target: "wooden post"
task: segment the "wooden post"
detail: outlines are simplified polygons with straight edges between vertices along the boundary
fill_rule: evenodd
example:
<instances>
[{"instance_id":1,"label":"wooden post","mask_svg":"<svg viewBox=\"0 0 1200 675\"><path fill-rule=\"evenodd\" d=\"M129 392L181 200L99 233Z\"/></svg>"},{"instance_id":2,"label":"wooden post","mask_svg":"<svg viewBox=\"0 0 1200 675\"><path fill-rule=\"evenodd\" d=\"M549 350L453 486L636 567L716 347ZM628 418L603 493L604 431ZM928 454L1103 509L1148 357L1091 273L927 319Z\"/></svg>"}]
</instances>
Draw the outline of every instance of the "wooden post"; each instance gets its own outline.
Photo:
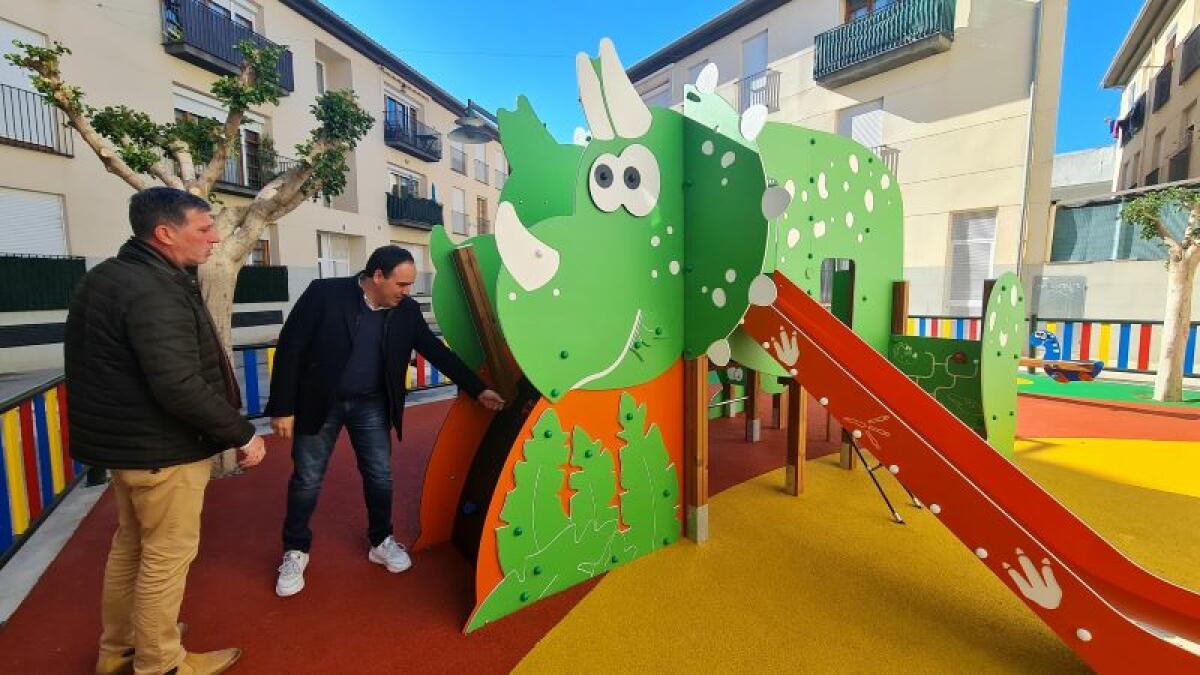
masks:
<instances>
[{"instance_id":1,"label":"wooden post","mask_svg":"<svg viewBox=\"0 0 1200 675\"><path fill-rule=\"evenodd\" d=\"M907 328L909 297L910 286L908 280L893 281L892 294L892 308L891 331L893 335L905 335Z\"/></svg>"},{"instance_id":2,"label":"wooden post","mask_svg":"<svg viewBox=\"0 0 1200 675\"><path fill-rule=\"evenodd\" d=\"M997 279L986 279L983 283L983 294L980 313L980 318L986 320L986 312L988 304L993 288L996 283Z\"/></svg>"},{"instance_id":3,"label":"wooden post","mask_svg":"<svg viewBox=\"0 0 1200 675\"><path fill-rule=\"evenodd\" d=\"M469 245L454 249L453 257L471 316L481 343L488 371L498 393L507 401L513 401L517 393L517 385L522 375L500 331L479 267L473 246Z\"/></svg>"},{"instance_id":4,"label":"wooden post","mask_svg":"<svg viewBox=\"0 0 1200 675\"><path fill-rule=\"evenodd\" d=\"M761 421L758 414L757 395L759 387L759 372L746 368L745 390L747 398L746 405L746 440L752 442L758 442L761 437Z\"/></svg>"},{"instance_id":5,"label":"wooden post","mask_svg":"<svg viewBox=\"0 0 1200 675\"><path fill-rule=\"evenodd\" d=\"M785 483L785 489L789 494L797 496L803 492L804 484L804 466L806 455L808 404L808 393L797 383L793 382L788 385L788 396L787 413L788 422L787 445L787 459Z\"/></svg>"},{"instance_id":6,"label":"wooden post","mask_svg":"<svg viewBox=\"0 0 1200 675\"><path fill-rule=\"evenodd\" d=\"M784 424L783 413L784 399L786 395L786 391L772 395L772 427L776 429L784 429Z\"/></svg>"},{"instance_id":7,"label":"wooden post","mask_svg":"<svg viewBox=\"0 0 1200 675\"><path fill-rule=\"evenodd\" d=\"M852 440L849 434L843 429L842 436L842 440L839 453L839 466L844 469L849 470L853 470L856 465L856 457L852 450L850 444Z\"/></svg>"},{"instance_id":8,"label":"wooden post","mask_svg":"<svg viewBox=\"0 0 1200 675\"><path fill-rule=\"evenodd\" d=\"M709 449L708 426L708 356L700 356L694 359L685 360L684 387L684 483L686 518L685 525L686 535L698 543L705 541L709 538L708 517L708 453Z\"/></svg>"}]
</instances>

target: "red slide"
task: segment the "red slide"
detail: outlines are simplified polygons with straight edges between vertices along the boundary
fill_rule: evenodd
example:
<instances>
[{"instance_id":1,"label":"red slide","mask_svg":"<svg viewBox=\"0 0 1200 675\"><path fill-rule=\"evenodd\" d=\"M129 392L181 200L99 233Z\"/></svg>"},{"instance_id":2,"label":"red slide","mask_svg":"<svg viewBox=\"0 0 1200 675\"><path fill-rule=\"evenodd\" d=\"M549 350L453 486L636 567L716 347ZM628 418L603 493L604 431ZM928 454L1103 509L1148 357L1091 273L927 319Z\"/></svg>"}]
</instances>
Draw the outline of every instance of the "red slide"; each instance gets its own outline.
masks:
<instances>
[{"instance_id":1,"label":"red slide","mask_svg":"<svg viewBox=\"0 0 1200 675\"><path fill-rule=\"evenodd\" d=\"M1091 667L1101 672L1200 673L1200 596L1144 571L1105 541L805 293L776 272L777 300L771 307L751 307L742 328L770 351L811 395L816 398L949 529Z\"/></svg>"}]
</instances>

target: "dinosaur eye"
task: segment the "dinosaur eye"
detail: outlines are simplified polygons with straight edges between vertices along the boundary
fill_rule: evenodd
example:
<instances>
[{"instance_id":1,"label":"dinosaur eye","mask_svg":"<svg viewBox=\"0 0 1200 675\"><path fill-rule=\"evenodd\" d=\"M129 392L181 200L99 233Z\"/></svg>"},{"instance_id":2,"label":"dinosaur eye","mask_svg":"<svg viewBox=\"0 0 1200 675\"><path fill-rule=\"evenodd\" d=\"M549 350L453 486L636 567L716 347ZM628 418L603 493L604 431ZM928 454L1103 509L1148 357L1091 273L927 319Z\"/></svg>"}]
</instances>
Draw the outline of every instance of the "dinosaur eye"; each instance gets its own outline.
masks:
<instances>
[{"instance_id":1,"label":"dinosaur eye","mask_svg":"<svg viewBox=\"0 0 1200 675\"><path fill-rule=\"evenodd\" d=\"M622 204L624 193L616 183L616 172L613 167L620 166L621 161L609 152L601 155L595 160L589 173L589 193L596 207L605 212L613 212L620 208Z\"/></svg>"},{"instance_id":2,"label":"dinosaur eye","mask_svg":"<svg viewBox=\"0 0 1200 675\"><path fill-rule=\"evenodd\" d=\"M621 161L625 167L622 177L625 190L623 204L629 213L638 217L646 216L655 208L660 192L660 175L658 162L653 154L643 145L635 144L628 147L622 152Z\"/></svg>"},{"instance_id":3,"label":"dinosaur eye","mask_svg":"<svg viewBox=\"0 0 1200 675\"><path fill-rule=\"evenodd\" d=\"M610 187L613 181L612 170L607 164L600 164L595 167L594 174L594 178L597 185L602 188L606 188Z\"/></svg>"},{"instance_id":4,"label":"dinosaur eye","mask_svg":"<svg viewBox=\"0 0 1200 675\"><path fill-rule=\"evenodd\" d=\"M626 168L624 172L624 181L626 189L635 190L640 186L641 180L640 174L637 168L631 166Z\"/></svg>"}]
</instances>

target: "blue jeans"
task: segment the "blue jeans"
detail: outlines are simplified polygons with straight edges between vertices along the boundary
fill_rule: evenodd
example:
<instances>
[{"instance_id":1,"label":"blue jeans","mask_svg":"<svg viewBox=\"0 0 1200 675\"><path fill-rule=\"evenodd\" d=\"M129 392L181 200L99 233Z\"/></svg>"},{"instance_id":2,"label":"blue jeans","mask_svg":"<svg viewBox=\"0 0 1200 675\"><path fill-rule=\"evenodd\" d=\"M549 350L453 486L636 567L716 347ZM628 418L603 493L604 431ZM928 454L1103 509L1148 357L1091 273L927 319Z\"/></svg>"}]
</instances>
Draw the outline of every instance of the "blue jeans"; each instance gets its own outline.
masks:
<instances>
[{"instance_id":1,"label":"blue jeans","mask_svg":"<svg viewBox=\"0 0 1200 675\"><path fill-rule=\"evenodd\" d=\"M316 435L295 435L292 450L294 469L288 485L287 512L283 529L284 550L310 551L312 536L308 523L316 507L321 486L334 447L343 425L348 431L363 483L363 491L368 514L368 535L371 546L379 546L392 532L392 511L393 485L390 463L391 449L390 425L385 396L377 396L351 400L336 400L324 424Z\"/></svg>"}]
</instances>

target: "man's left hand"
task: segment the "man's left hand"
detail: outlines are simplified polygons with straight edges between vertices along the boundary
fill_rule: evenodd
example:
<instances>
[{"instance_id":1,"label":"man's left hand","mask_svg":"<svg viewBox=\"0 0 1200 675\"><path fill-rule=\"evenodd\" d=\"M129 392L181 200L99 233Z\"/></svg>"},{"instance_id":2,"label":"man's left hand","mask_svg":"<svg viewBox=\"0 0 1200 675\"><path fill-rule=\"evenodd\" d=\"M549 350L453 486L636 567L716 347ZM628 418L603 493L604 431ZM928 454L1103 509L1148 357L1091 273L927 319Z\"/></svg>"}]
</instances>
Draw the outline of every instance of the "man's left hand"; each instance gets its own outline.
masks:
<instances>
[{"instance_id":1,"label":"man's left hand","mask_svg":"<svg viewBox=\"0 0 1200 675\"><path fill-rule=\"evenodd\" d=\"M489 410L498 411L502 409L506 404L503 398L495 391L489 389L482 392L478 397L479 403Z\"/></svg>"}]
</instances>

